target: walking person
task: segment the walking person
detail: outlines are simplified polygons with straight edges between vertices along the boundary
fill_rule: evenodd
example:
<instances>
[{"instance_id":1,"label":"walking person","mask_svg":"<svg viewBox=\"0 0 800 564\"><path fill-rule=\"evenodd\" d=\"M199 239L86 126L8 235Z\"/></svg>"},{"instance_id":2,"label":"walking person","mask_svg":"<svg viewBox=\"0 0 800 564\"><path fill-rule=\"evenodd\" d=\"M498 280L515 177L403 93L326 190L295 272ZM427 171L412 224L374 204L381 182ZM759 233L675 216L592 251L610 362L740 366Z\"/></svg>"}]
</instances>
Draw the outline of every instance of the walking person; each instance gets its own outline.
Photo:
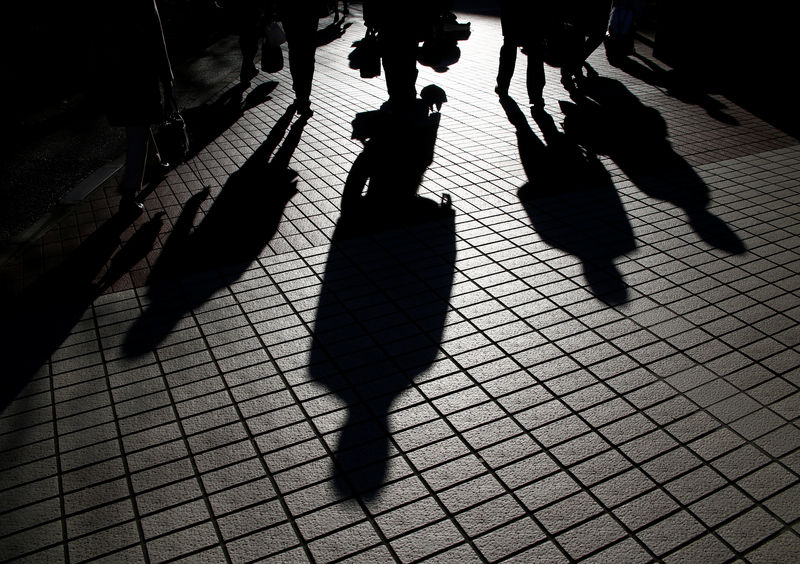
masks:
<instances>
[{"instance_id":1,"label":"walking person","mask_svg":"<svg viewBox=\"0 0 800 564\"><path fill-rule=\"evenodd\" d=\"M295 95L294 106L295 112L304 117L308 117L312 114L310 98L315 68L316 37L319 21L319 12L316 8L315 0L281 0L281 13L288 49L289 68L292 79L292 87Z\"/></svg>"},{"instance_id":2,"label":"walking person","mask_svg":"<svg viewBox=\"0 0 800 564\"><path fill-rule=\"evenodd\" d=\"M229 0L226 6L231 10L235 28L238 34L241 57L240 82L244 88L249 87L252 79L259 73L254 61L258 48L258 43L264 27L265 5L265 0Z\"/></svg>"},{"instance_id":3,"label":"walking person","mask_svg":"<svg viewBox=\"0 0 800 564\"><path fill-rule=\"evenodd\" d=\"M577 43L575 47L576 55L573 60L563 65L561 69L561 82L565 89L572 95L576 95L584 78L582 71L583 67L587 65L586 60L604 41L608 24L611 7L611 0L570 0L561 6L559 18L563 21L574 27Z\"/></svg>"},{"instance_id":4,"label":"walking person","mask_svg":"<svg viewBox=\"0 0 800 564\"><path fill-rule=\"evenodd\" d=\"M120 187L122 209L142 209L143 205L135 197L143 187L148 159L157 169L168 167L161 160L151 127L163 120L162 88L165 99L171 98L174 79L157 5L155 0L117 0L96 4L97 15L102 17L98 57L102 82L103 101L110 125L126 127L126 157L124 173Z\"/></svg>"},{"instance_id":5,"label":"walking person","mask_svg":"<svg viewBox=\"0 0 800 564\"><path fill-rule=\"evenodd\" d=\"M387 0L365 0L363 8L364 12L364 21L367 27L377 31L390 106L393 110L404 111L412 109L417 97L416 82L418 74L417 63L418 45L433 34L438 20L448 2L441 0L416 0L406 3L403 10L398 9L400 3ZM411 18L403 17L404 14L412 14Z\"/></svg>"},{"instance_id":6,"label":"walking person","mask_svg":"<svg viewBox=\"0 0 800 564\"><path fill-rule=\"evenodd\" d=\"M339 0L334 0L334 23L338 23L340 19L344 20L349 15L348 0L342 0L342 6L341 15L340 17Z\"/></svg>"},{"instance_id":7,"label":"walking person","mask_svg":"<svg viewBox=\"0 0 800 564\"><path fill-rule=\"evenodd\" d=\"M288 48L289 68L292 79L292 86L295 96L293 107L296 113L304 117L310 117L313 113L310 100L315 67L316 37L319 23L320 7L320 0L268 0L267 10L268 18L275 18L282 22Z\"/></svg>"},{"instance_id":8,"label":"walking person","mask_svg":"<svg viewBox=\"0 0 800 564\"><path fill-rule=\"evenodd\" d=\"M517 57L517 49L522 48L527 56L526 84L530 104L534 110L542 110L544 106L543 91L545 84L544 61L544 38L547 22L547 15L534 13L533 2L516 0L501 0L501 24L504 40L500 51L496 93L502 97L508 96L509 87L514 73Z\"/></svg>"}]
</instances>

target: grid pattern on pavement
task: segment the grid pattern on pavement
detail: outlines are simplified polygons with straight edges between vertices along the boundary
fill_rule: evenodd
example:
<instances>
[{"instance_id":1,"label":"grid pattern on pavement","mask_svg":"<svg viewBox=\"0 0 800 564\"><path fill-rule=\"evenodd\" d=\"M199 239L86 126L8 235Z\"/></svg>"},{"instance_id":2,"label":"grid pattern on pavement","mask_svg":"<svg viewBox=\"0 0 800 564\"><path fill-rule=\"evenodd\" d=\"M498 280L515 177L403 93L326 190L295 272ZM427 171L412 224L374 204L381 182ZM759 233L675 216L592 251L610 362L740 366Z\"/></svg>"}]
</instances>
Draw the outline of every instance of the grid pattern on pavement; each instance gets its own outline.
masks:
<instances>
[{"instance_id":1,"label":"grid pattern on pavement","mask_svg":"<svg viewBox=\"0 0 800 564\"><path fill-rule=\"evenodd\" d=\"M346 58L364 28L357 16L343 38L319 48L313 98L316 113L304 127L284 123L291 94L287 72L255 79L254 88L277 81L267 100L245 112L191 161L174 169L146 200L146 214L119 231L118 269L111 259L96 275L109 283L80 311L67 336L0 417L0 556L38 561L396 561L786 561L798 553L800 472L797 213L800 145L725 100L674 95L659 74L644 81L607 65L601 50L590 59L594 67L663 117L679 173L631 178L624 158L599 157L613 187L519 199L518 190L530 182L518 151L518 136L492 91L500 40L499 20L485 16L460 15L473 26L458 63L442 74L421 66L418 86L436 82L447 91L434 156L419 193L438 202L443 191L453 196L453 217L334 242L342 188L362 145L349 137L355 114L378 108L385 98L383 79L361 80ZM250 260L153 279L187 221L197 234L221 217L227 241L250 242L260 227L266 232ZM48 233L15 267L37 274L80 246L116 211L117 197L111 184ZM296 191L232 203L224 198L233 174L266 144L272 159L296 135L290 166L300 176ZM554 69L548 69L547 110L561 126L560 100L569 100ZM510 93L525 108L523 56ZM685 183L707 188L709 204L696 208ZM142 234L153 249L125 258L134 234ZM224 217L233 209L255 226ZM283 131L283 144L268 145L275 130ZM545 136L529 114L532 135Z\"/></svg>"}]
</instances>

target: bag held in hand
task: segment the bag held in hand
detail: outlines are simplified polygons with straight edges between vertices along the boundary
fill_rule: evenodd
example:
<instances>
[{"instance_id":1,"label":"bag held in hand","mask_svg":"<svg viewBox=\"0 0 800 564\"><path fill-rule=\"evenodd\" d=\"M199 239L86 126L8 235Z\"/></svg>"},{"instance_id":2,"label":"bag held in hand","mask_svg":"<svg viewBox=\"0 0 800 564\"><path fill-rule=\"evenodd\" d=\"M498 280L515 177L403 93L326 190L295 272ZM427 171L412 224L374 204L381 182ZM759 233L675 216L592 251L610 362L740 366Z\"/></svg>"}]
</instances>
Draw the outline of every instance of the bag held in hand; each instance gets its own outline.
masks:
<instances>
[{"instance_id":1,"label":"bag held in hand","mask_svg":"<svg viewBox=\"0 0 800 564\"><path fill-rule=\"evenodd\" d=\"M157 130L159 151L163 160L174 164L185 161L190 153L190 144L189 137L185 121L178 107L174 96L168 95L165 102L165 118Z\"/></svg>"},{"instance_id":2,"label":"bag held in hand","mask_svg":"<svg viewBox=\"0 0 800 564\"><path fill-rule=\"evenodd\" d=\"M268 24L265 33L264 43L267 45L272 47L279 46L286 42L285 33L281 23L277 21L273 21Z\"/></svg>"},{"instance_id":3,"label":"bag held in hand","mask_svg":"<svg viewBox=\"0 0 800 564\"><path fill-rule=\"evenodd\" d=\"M368 28L365 37L359 42L360 60L360 76L363 78L373 78L381 75L381 62L380 49L377 36L377 31L373 28Z\"/></svg>"},{"instance_id":4,"label":"bag held in hand","mask_svg":"<svg viewBox=\"0 0 800 564\"><path fill-rule=\"evenodd\" d=\"M271 46L264 44L262 48L261 69L266 72L271 73L275 73L283 69L284 62L283 57L283 52L280 46Z\"/></svg>"}]
</instances>

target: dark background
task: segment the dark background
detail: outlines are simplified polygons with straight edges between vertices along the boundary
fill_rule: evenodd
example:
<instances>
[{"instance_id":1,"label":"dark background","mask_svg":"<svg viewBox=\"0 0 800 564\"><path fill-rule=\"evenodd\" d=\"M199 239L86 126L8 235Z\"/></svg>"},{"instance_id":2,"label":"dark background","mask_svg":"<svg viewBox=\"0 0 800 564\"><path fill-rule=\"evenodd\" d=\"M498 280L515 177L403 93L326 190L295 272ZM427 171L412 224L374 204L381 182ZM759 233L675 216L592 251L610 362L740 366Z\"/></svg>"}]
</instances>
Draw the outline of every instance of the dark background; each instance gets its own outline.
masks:
<instances>
[{"instance_id":1,"label":"dark background","mask_svg":"<svg viewBox=\"0 0 800 564\"><path fill-rule=\"evenodd\" d=\"M43 0L36 2L13 2L5 6L0 31L0 46L4 55L2 125L4 133L0 154L0 243L9 240L58 202L64 193L95 169L122 154L124 138L119 128L109 128L94 96L96 31L101 24L92 17L91 2L72 3ZM797 50L792 38L794 19L789 15L790 3L769 3L768 9L758 10L751 5L711 0L646 0L644 13L639 23L640 38L653 44L655 57L671 66L696 88L722 95L793 136L800 137L800 114L794 106L795 54ZM214 0L158 0L172 60L177 66L233 31L225 13ZM455 0L456 10L497 13L499 2L490 0Z\"/></svg>"}]
</instances>

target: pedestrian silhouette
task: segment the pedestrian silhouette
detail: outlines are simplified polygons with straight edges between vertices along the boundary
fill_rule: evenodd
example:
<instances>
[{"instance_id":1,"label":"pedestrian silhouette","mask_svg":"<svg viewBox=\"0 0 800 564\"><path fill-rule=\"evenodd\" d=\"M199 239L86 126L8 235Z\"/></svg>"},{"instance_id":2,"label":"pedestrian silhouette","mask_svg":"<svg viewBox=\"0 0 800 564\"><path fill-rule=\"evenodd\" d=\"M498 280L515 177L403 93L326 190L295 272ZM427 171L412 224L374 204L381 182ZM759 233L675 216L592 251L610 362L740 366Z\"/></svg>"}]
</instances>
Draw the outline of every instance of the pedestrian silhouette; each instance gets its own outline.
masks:
<instances>
[{"instance_id":1,"label":"pedestrian silhouette","mask_svg":"<svg viewBox=\"0 0 800 564\"><path fill-rule=\"evenodd\" d=\"M268 10L276 15L278 19L282 22L288 48L289 66L295 98L292 106L295 112L303 116L309 117L313 114L310 99L315 68L315 55L320 14L318 0L268 0Z\"/></svg>"},{"instance_id":2,"label":"pedestrian silhouette","mask_svg":"<svg viewBox=\"0 0 800 564\"><path fill-rule=\"evenodd\" d=\"M363 10L365 23L369 29L376 30L378 39L389 100L387 108L396 111L412 111L417 97L416 80L418 75L417 62L419 43L432 36L438 23L448 10L449 2L441 0L416 0L404 3L402 13L400 9L400 3L387 0L365 0ZM403 13L412 15L412 17L402 17Z\"/></svg>"},{"instance_id":3,"label":"pedestrian silhouette","mask_svg":"<svg viewBox=\"0 0 800 564\"><path fill-rule=\"evenodd\" d=\"M238 35L241 55L240 84L245 88L249 87L251 81L259 72L254 60L258 51L258 43L263 33L266 14L266 0L227 0L225 4L226 9L229 10L235 31Z\"/></svg>"},{"instance_id":4,"label":"pedestrian silhouette","mask_svg":"<svg viewBox=\"0 0 800 564\"><path fill-rule=\"evenodd\" d=\"M571 52L567 54L561 65L561 82L565 89L571 93L576 89L583 78L582 69L587 59L605 40L611 6L610 0L569 0L558 5L554 19L553 26L561 26L562 30L566 27L572 29L572 37L565 40L575 44L562 47Z\"/></svg>"},{"instance_id":5,"label":"pedestrian silhouette","mask_svg":"<svg viewBox=\"0 0 800 564\"><path fill-rule=\"evenodd\" d=\"M121 0L96 4L97 13L101 15L97 49L103 101L109 121L113 126L124 126L126 131L126 153L125 170L120 186L122 207L143 207L136 197L146 179L146 167L150 164L147 176L158 178L169 165L161 161L151 126L160 123L164 116L162 97L162 88L165 101L171 99L174 79L158 10L155 0Z\"/></svg>"},{"instance_id":6,"label":"pedestrian silhouette","mask_svg":"<svg viewBox=\"0 0 800 564\"><path fill-rule=\"evenodd\" d=\"M549 18L549 11L535 12L533 2L522 2L518 0L501 0L500 10L503 41L500 51L498 72L495 92L502 97L508 96L510 85L515 69L518 48L522 48L527 56L526 84L529 102L536 110L544 107L543 90L545 85L544 62L544 40Z\"/></svg>"},{"instance_id":7,"label":"pedestrian silhouette","mask_svg":"<svg viewBox=\"0 0 800 564\"><path fill-rule=\"evenodd\" d=\"M341 14L340 16L339 2L338 0L334 0L333 4L334 6L334 23L338 23L346 18L349 14L349 8L347 0L342 0L341 4L342 4Z\"/></svg>"}]
</instances>

